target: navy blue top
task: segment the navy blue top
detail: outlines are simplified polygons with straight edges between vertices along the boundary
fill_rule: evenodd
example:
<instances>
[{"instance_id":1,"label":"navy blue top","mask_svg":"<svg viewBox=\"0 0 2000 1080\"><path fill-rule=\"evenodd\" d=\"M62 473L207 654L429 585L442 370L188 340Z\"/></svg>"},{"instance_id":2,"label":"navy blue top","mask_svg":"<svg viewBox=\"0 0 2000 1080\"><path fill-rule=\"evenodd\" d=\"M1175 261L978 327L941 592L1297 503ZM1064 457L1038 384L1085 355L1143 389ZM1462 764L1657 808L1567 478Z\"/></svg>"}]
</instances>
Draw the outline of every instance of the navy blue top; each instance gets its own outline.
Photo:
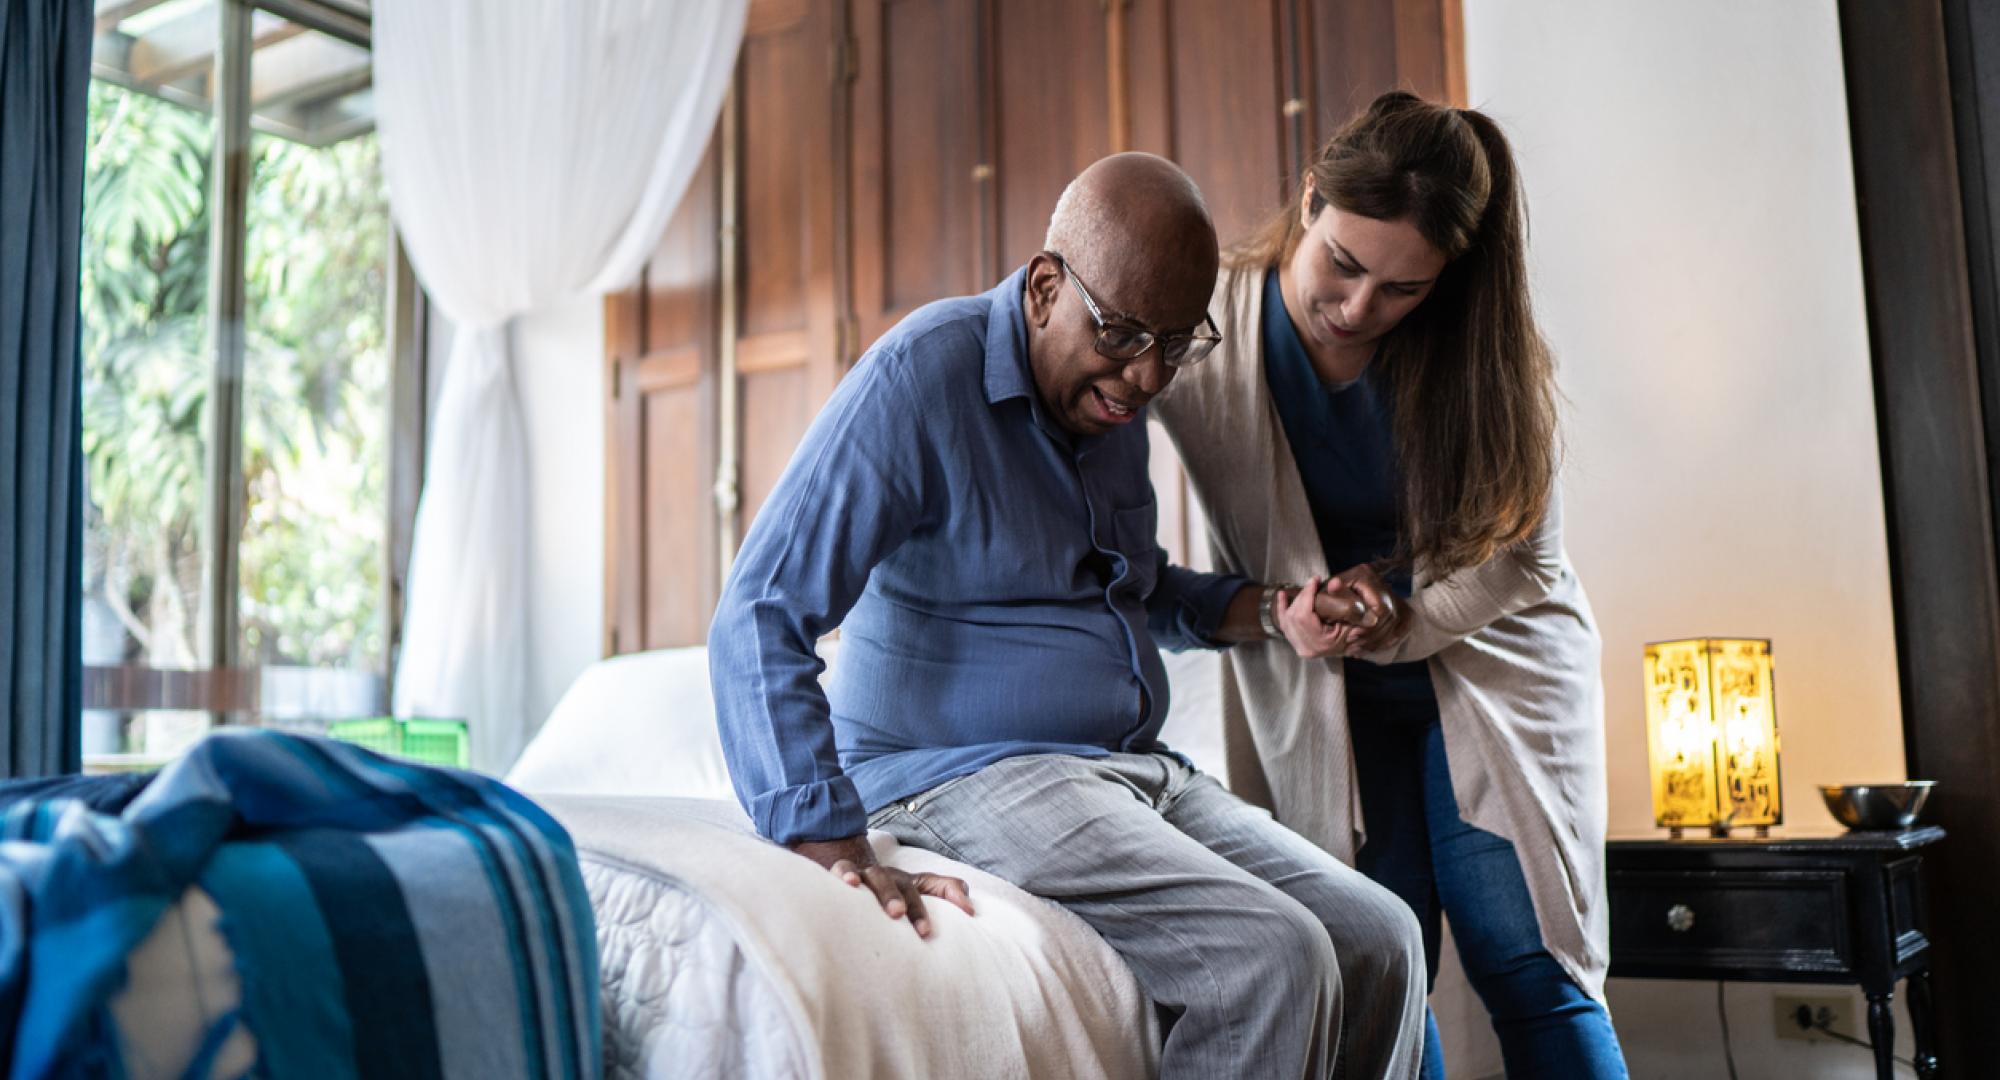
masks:
<instances>
[{"instance_id":1,"label":"navy blue top","mask_svg":"<svg viewBox=\"0 0 2000 1080\"><path fill-rule=\"evenodd\" d=\"M1267 272L1262 319L1265 375L1297 466L1331 573L1392 555L1397 547L1401 480L1393 443L1392 403L1372 363L1358 380L1340 387L1328 387L1320 379L1284 305L1278 272ZM1345 668L1349 698L1419 702L1435 695L1426 664L1421 661L1385 666L1349 659ZM1385 575L1396 594L1407 597L1412 587L1407 570Z\"/></svg>"},{"instance_id":2,"label":"navy blue top","mask_svg":"<svg viewBox=\"0 0 2000 1080\"><path fill-rule=\"evenodd\" d=\"M782 843L862 834L871 810L1009 756L1052 752L1090 756L1155 750L1170 692L1156 644L1211 647L1229 602L1246 580L1169 566L1155 540L1157 509L1148 473L1148 439L1143 416L1100 436L1072 437L1044 413L1029 375L1022 304L1024 269L983 295L927 304L886 334L841 381L756 518L724 589L709 636L711 673L723 746L737 793L761 835ZM842 629L838 665L824 694L813 643L837 625Z\"/></svg>"}]
</instances>

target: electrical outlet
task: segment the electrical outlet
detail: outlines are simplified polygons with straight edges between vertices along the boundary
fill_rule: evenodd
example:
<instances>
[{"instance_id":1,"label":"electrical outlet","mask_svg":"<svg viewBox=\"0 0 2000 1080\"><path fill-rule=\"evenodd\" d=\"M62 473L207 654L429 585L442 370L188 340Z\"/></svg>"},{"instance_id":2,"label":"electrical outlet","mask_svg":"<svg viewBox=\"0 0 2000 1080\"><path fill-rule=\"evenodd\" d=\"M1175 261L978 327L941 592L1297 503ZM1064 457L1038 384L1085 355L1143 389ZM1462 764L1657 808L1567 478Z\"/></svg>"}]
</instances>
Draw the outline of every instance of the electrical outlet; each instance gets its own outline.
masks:
<instances>
[{"instance_id":1,"label":"electrical outlet","mask_svg":"<svg viewBox=\"0 0 2000 1080\"><path fill-rule=\"evenodd\" d=\"M1810 1041L1829 1041L1823 1033L1814 1029L1822 1027L1851 1038L1863 1038L1858 1028L1858 1008L1854 998L1842 995L1817 995L1781 993L1773 996L1775 1026L1778 1037Z\"/></svg>"}]
</instances>

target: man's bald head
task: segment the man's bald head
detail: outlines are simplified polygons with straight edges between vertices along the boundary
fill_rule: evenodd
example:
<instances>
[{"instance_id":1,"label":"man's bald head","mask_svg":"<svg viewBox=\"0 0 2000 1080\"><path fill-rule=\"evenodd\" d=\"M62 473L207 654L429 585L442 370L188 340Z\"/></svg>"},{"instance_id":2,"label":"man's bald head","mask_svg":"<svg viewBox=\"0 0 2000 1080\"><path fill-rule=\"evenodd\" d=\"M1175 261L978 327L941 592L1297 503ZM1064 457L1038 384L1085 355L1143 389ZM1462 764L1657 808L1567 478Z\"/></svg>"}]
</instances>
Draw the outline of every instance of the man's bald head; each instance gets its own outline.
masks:
<instances>
[{"instance_id":1,"label":"man's bald head","mask_svg":"<svg viewBox=\"0 0 2000 1080\"><path fill-rule=\"evenodd\" d=\"M1107 156L1088 167L1065 188L1051 217L1044 248L1061 254L1082 274L1093 279L1118 277L1120 265L1136 262L1154 266L1172 264L1192 278L1207 277L1211 289L1218 257L1215 231L1203 197L1191 178L1172 162L1152 154L1133 152Z\"/></svg>"}]
</instances>

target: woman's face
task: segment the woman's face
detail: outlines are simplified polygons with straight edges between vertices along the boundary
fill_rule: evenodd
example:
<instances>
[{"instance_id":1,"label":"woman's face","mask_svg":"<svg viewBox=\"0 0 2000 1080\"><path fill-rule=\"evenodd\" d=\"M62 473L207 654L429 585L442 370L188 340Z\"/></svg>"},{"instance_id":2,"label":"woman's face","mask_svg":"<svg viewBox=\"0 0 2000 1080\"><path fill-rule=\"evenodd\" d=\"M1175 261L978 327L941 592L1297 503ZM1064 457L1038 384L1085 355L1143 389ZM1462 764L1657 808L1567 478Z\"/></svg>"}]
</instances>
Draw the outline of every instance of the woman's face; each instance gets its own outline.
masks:
<instances>
[{"instance_id":1,"label":"woman's face","mask_svg":"<svg viewBox=\"0 0 2000 1080\"><path fill-rule=\"evenodd\" d=\"M1384 221L1342 212L1330 203L1311 213L1312 188L1307 186L1300 209L1306 230L1288 265L1295 320L1302 337L1312 349L1342 352L1370 345L1392 329L1428 295L1448 261L1408 220Z\"/></svg>"}]
</instances>

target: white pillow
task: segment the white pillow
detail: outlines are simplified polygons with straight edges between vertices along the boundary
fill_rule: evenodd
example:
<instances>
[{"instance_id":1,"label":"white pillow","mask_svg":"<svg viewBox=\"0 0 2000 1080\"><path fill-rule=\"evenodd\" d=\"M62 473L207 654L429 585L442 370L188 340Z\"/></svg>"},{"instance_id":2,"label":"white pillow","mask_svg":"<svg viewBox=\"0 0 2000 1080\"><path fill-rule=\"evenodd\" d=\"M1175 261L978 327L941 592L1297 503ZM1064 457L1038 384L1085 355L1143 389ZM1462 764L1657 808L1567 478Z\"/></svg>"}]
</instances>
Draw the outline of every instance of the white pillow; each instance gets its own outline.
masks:
<instances>
[{"instance_id":1,"label":"white pillow","mask_svg":"<svg viewBox=\"0 0 2000 1080\"><path fill-rule=\"evenodd\" d=\"M601 661L586 669L568 689L506 777L509 784L530 792L734 799L716 725L705 647L696 646L628 655Z\"/></svg>"},{"instance_id":2,"label":"white pillow","mask_svg":"<svg viewBox=\"0 0 2000 1080\"><path fill-rule=\"evenodd\" d=\"M705 647L693 646L628 655L601 661L586 669L566 692L505 779L514 786L533 793L651 796L735 800L716 725ZM1172 707L1161 737L1168 745L1226 783L1221 740L1219 675L1222 657L1216 652L1193 650L1182 654L1163 653L1172 691ZM819 655L831 665L837 651L835 638L821 641Z\"/></svg>"}]
</instances>

